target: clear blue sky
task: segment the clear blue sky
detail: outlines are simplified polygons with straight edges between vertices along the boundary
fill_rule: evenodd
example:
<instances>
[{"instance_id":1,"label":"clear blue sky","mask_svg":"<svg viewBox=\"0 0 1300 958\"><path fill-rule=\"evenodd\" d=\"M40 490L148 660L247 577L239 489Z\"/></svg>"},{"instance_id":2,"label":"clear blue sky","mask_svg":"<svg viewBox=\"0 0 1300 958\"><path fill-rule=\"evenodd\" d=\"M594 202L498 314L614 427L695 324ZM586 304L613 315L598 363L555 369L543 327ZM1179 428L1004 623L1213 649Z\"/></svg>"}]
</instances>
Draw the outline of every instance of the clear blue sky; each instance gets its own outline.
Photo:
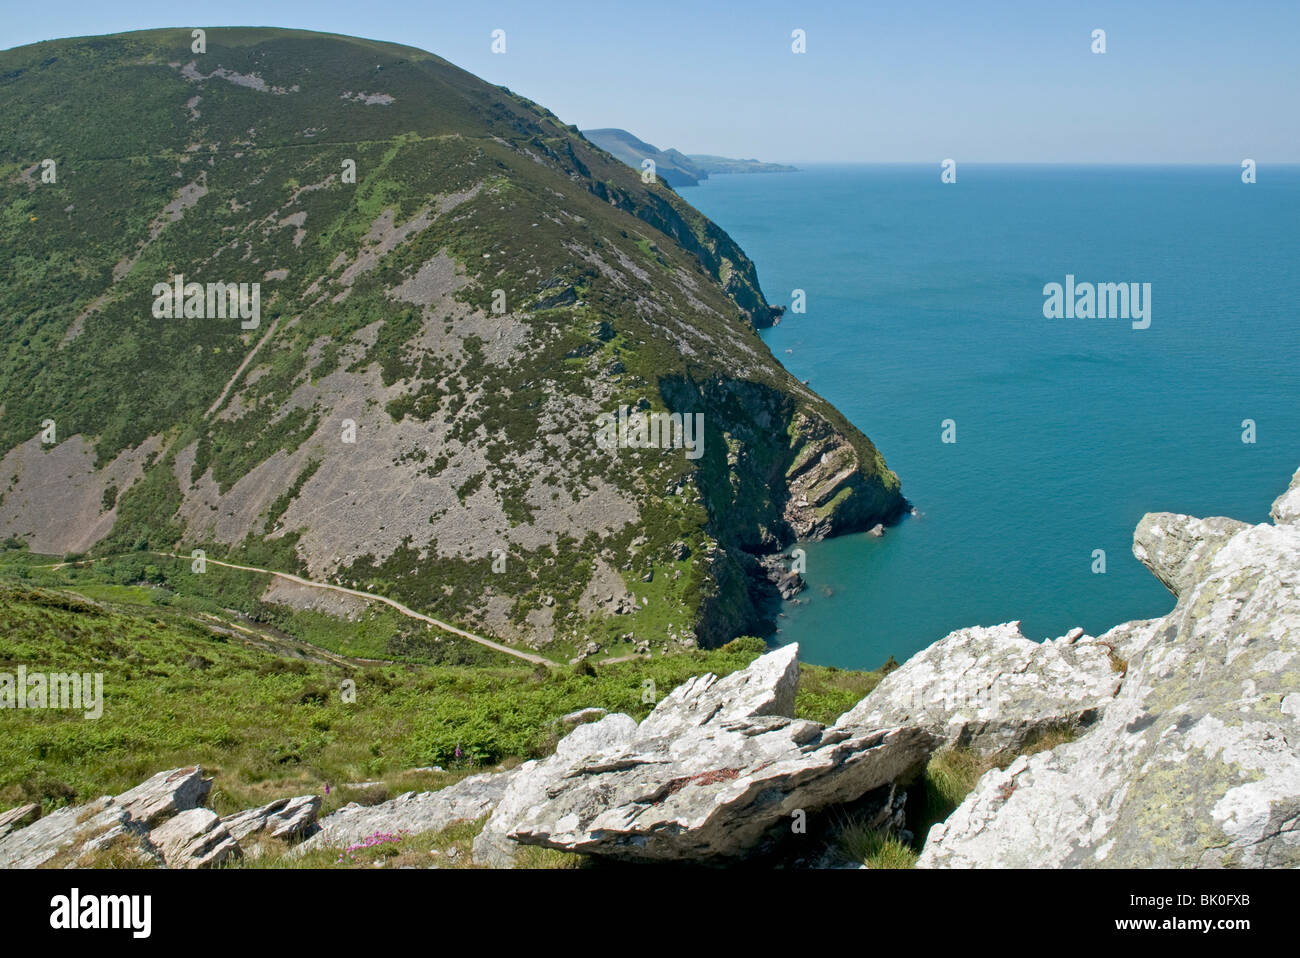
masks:
<instances>
[{"instance_id":1,"label":"clear blue sky","mask_svg":"<svg viewBox=\"0 0 1300 958\"><path fill-rule=\"evenodd\" d=\"M0 0L0 49L51 38L168 26L273 25L363 36L426 48L480 76L532 98L581 128L617 125L663 148L783 161L935 162L949 156L965 162L1237 163L1245 156L1263 163L1300 162L1300 0L1072 2L1068 0L933 0L802 2L674 0L644 3L559 0L385 2L381 0L278 0L175 3L156 0ZM807 31L807 54L792 54L789 35L796 27ZM506 30L507 53L490 53L491 30ZM1091 31L1106 30L1107 53L1090 53Z\"/></svg>"}]
</instances>

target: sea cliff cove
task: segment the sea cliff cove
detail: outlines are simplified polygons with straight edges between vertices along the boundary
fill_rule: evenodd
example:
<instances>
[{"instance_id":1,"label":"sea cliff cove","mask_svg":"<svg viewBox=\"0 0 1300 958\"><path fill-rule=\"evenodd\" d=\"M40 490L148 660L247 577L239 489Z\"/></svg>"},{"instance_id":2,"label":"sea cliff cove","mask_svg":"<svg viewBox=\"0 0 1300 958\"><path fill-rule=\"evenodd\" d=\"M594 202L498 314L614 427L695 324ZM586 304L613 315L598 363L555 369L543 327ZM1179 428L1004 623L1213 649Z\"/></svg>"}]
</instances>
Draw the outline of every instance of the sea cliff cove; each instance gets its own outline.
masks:
<instances>
[{"instance_id":1,"label":"sea cliff cove","mask_svg":"<svg viewBox=\"0 0 1300 958\"><path fill-rule=\"evenodd\" d=\"M141 938L184 948L213 902L259 902L263 927L227 911L234 941L294 949L375 947L375 914L535 948L537 923L501 921L507 911L583 916L579 945L626 936L629 909L597 904L592 892L659 885L669 918L690 902L817 902L827 914L857 916L864 900L926 946L970 950L972 922L934 923L935 902L950 902L1028 942L1162 933L1248 936L1287 912L1281 877L1300 867L1300 345L1290 304L1300 300L1300 139L1292 49L1300 11L1099 7L1087 22L1054 7L757 6L745 12L668 0L653 13L524 4L252 7L235 0L222 19L264 26L161 25L142 7L27 9L0 57L0 874L13 937ZM730 940L773 926L745 918L726 926Z\"/></svg>"}]
</instances>

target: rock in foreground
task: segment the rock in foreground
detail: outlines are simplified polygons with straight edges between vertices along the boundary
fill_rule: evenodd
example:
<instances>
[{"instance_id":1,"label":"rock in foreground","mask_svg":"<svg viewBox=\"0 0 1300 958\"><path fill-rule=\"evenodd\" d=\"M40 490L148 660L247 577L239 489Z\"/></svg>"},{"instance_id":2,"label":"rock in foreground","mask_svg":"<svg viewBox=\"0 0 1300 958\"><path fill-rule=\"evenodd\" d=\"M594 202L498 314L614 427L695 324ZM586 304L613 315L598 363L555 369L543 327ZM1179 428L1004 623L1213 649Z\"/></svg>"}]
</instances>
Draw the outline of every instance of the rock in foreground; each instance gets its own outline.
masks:
<instances>
[{"instance_id":1,"label":"rock in foreground","mask_svg":"<svg viewBox=\"0 0 1300 958\"><path fill-rule=\"evenodd\" d=\"M872 692L839 720L836 724L875 727L919 725L946 745L970 747L985 753L1022 748L1036 733L1061 726L1074 727L1092 722L1116 694L1123 677L1112 664L1110 645L1076 631L1059 639L1038 643L1021 635L1018 621L1003 625L960 629L909 659L905 664L888 674Z\"/></svg>"},{"instance_id":2,"label":"rock in foreground","mask_svg":"<svg viewBox=\"0 0 1300 958\"><path fill-rule=\"evenodd\" d=\"M522 765L474 846L476 860L496 867L510 864L517 843L638 861L717 861L739 856L753 848L768 831L801 810L810 814L828 805L851 801L895 780L922 761L932 745L931 736L919 728L828 727L791 717L798 678L797 646L787 646L760 657L747 668L720 680L712 675L693 678L669 694L641 724L619 713L580 727L560 743L554 756Z\"/></svg>"},{"instance_id":3,"label":"rock in foreground","mask_svg":"<svg viewBox=\"0 0 1300 958\"><path fill-rule=\"evenodd\" d=\"M457 821L474 821L490 813L500 800L513 776L513 771L471 776L437 791L419 793L409 792L377 805L367 806L352 803L321 819L319 830L294 850L293 854L323 846L338 846L359 842L376 833L415 833L440 831Z\"/></svg>"},{"instance_id":4,"label":"rock in foreground","mask_svg":"<svg viewBox=\"0 0 1300 958\"><path fill-rule=\"evenodd\" d=\"M947 822L934 826L918 865L922 867L1300 867L1300 646L1300 524L1296 506L1299 472L1288 491L1272 508L1276 524L1245 525L1229 520L1158 514L1145 517L1135 533L1134 552L1179 598L1171 614L1134 633L1123 687L1096 727L1074 743L1017 760L1004 771L989 772Z\"/></svg>"}]
</instances>

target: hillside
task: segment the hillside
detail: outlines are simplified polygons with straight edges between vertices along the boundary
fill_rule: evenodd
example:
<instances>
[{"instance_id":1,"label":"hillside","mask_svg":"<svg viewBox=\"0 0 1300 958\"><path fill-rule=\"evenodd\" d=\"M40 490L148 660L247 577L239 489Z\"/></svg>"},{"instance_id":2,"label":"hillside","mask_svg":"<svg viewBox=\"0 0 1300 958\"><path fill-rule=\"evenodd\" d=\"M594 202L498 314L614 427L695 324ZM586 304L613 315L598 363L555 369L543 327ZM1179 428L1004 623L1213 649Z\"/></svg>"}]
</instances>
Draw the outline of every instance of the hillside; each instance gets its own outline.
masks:
<instances>
[{"instance_id":1,"label":"hillside","mask_svg":"<svg viewBox=\"0 0 1300 958\"><path fill-rule=\"evenodd\" d=\"M650 710L641 693L648 679L663 693L691 675L709 671L724 675L749 664L763 647L756 639L740 640L723 650L697 651L573 670L539 670L502 660L474 662L472 666L438 665L402 658L386 662L329 655L322 647L278 641L275 630L247 627L215 606L180 597L163 588L111 588L82 578L54 587L20 579L0 571L0 674L37 662L44 671L103 672L102 717L87 722L78 711L5 708L6 734L0 742L0 812L25 801L52 808L122 790L170 765L202 763L218 774L213 803L223 814L250 802L333 786L324 803L327 811L355 797L372 802L413 787L438 788L473 770L550 754L564 714L591 706L643 715ZM879 675L809 667L799 713L826 721L856 701L879 680ZM371 629L386 637L401 636L397 624L378 619ZM339 695L343 680L354 682L355 704Z\"/></svg>"},{"instance_id":2,"label":"hillside","mask_svg":"<svg viewBox=\"0 0 1300 958\"><path fill-rule=\"evenodd\" d=\"M656 174L673 187L696 185L711 174L793 172L797 168L782 164L761 162L754 159L738 159L706 154L684 154L675 149L662 150L636 137L627 131L615 127L581 131L584 137L635 169L641 170L643 161L649 159L654 160Z\"/></svg>"},{"instance_id":3,"label":"hillside","mask_svg":"<svg viewBox=\"0 0 1300 958\"><path fill-rule=\"evenodd\" d=\"M727 235L662 184L650 184L541 107L416 48L279 29L208 29L203 53L181 28L35 44L0 53L0 311L0 533L44 554L206 550L209 555L367 589L506 641L538 647L673 650L762 630L773 590L758 561L796 540L866 528L904 508L898 481L869 440L780 366L756 333L781 311L765 301L752 263ZM702 449L598 447L598 419L622 408L703 417ZM210 284L260 284L257 314L216 314ZM185 318L158 304L176 282L206 284L211 302L182 288Z\"/></svg>"}]
</instances>

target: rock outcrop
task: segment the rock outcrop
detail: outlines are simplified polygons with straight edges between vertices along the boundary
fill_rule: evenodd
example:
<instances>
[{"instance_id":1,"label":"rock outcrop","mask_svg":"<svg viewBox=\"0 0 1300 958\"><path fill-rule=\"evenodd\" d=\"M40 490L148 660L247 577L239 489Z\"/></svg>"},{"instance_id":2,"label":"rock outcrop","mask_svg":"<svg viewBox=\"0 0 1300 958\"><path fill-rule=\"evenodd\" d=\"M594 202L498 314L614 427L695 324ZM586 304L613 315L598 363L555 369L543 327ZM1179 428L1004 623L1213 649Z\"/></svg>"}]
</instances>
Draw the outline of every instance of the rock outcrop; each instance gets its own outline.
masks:
<instances>
[{"instance_id":1,"label":"rock outcrop","mask_svg":"<svg viewBox=\"0 0 1300 958\"><path fill-rule=\"evenodd\" d=\"M514 775L511 771L471 776L438 791L420 793L410 792L371 807L352 803L320 820L320 829L290 853L295 855L316 847L345 845L358 842L375 833L416 833L440 830L458 821L474 821L490 813L497 805ZM582 725L579 731L590 726Z\"/></svg>"},{"instance_id":2,"label":"rock outcrop","mask_svg":"<svg viewBox=\"0 0 1300 958\"><path fill-rule=\"evenodd\" d=\"M194 808L175 815L149 833L149 843L158 850L169 868L198 868L216 865L240 854L240 846L213 811L205 808Z\"/></svg>"},{"instance_id":3,"label":"rock outcrop","mask_svg":"<svg viewBox=\"0 0 1300 958\"><path fill-rule=\"evenodd\" d=\"M933 827L918 865L925 867L1140 867L1300 867L1300 511L1300 472L1272 509L1275 524L1246 525L1227 519L1201 519L1164 513L1145 516L1135 533L1134 552L1179 599L1174 610L1162 619L1130 629L1125 636L1127 668L1123 686L1096 726L1075 742L1015 761L1006 769L989 772L948 820Z\"/></svg>"},{"instance_id":4,"label":"rock outcrop","mask_svg":"<svg viewBox=\"0 0 1300 958\"><path fill-rule=\"evenodd\" d=\"M1038 643L1021 635L1018 621L1002 625L961 629L917 654L887 676L860 703L840 718L836 725L876 727L916 725L926 729L942 744L969 747L984 753L1023 747L1035 734L1053 728L1091 724L1119 690L1122 676L1112 662L1111 647L1106 638L1094 639L1076 630L1059 639Z\"/></svg>"},{"instance_id":5,"label":"rock outcrop","mask_svg":"<svg viewBox=\"0 0 1300 958\"><path fill-rule=\"evenodd\" d=\"M174 815L200 806L206 799L211 787L211 779L204 779L200 766L159 772L143 783L116 797L116 804L122 807L133 820L150 827Z\"/></svg>"},{"instance_id":6,"label":"rock outcrop","mask_svg":"<svg viewBox=\"0 0 1300 958\"><path fill-rule=\"evenodd\" d=\"M4 832L3 823L15 826L33 817L36 806L25 806L0 816L0 868L29 868L60 865L71 867L88 864L95 853L121 842L140 863L177 868L197 868L215 866L244 853L239 841L267 834L288 841L313 830L321 798L311 795L285 799L222 819L202 805L211 789L212 779L204 777L200 766L162 771L119 796L104 796L82 805L63 807L27 825Z\"/></svg>"},{"instance_id":7,"label":"rock outcrop","mask_svg":"<svg viewBox=\"0 0 1300 958\"><path fill-rule=\"evenodd\" d=\"M475 860L495 866L509 865L519 843L635 861L719 861L742 855L799 809L810 814L829 805L851 801L878 787L892 783L923 760L932 745L931 736L920 728L827 727L791 717L798 679L797 646L790 645L762 656L747 668L719 680L711 674L692 679L672 691L640 725L627 715L615 714L582 726L560 742L553 757L522 765L474 845Z\"/></svg>"},{"instance_id":8,"label":"rock outcrop","mask_svg":"<svg viewBox=\"0 0 1300 958\"><path fill-rule=\"evenodd\" d=\"M212 781L204 778L199 766L161 772L117 797L105 796L85 805L61 808L25 827L16 829L0 838L0 868L33 868L49 863L58 856L72 866L83 856L101 849L122 838L130 841L142 858L152 861L160 856L147 837L149 831L167 819L198 806L206 797Z\"/></svg>"},{"instance_id":9,"label":"rock outcrop","mask_svg":"<svg viewBox=\"0 0 1300 958\"><path fill-rule=\"evenodd\" d=\"M321 804L321 797L311 794L289 798L282 798L261 807L240 812L222 819L221 823L235 840L241 843L254 836L263 835L278 840L287 841L310 835L317 827L317 817Z\"/></svg>"},{"instance_id":10,"label":"rock outcrop","mask_svg":"<svg viewBox=\"0 0 1300 958\"><path fill-rule=\"evenodd\" d=\"M106 796L82 806L60 808L24 828L15 830L0 840L0 868L35 868L46 864L62 853L73 863L84 853L105 845L106 836L117 837L130 822L130 815L110 797Z\"/></svg>"}]
</instances>

